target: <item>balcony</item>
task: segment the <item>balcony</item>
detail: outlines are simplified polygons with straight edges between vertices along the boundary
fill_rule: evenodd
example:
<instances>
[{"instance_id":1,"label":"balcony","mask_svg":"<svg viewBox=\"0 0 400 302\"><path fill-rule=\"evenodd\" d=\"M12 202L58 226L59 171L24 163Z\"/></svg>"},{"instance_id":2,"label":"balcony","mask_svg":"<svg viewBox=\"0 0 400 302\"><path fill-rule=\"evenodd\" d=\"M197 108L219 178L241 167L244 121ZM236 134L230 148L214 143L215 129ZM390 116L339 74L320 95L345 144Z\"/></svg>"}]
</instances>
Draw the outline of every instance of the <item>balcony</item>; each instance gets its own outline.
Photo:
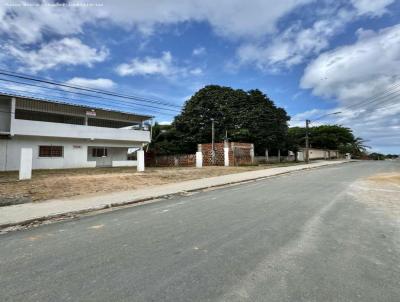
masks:
<instances>
[{"instance_id":1,"label":"balcony","mask_svg":"<svg viewBox=\"0 0 400 302\"><path fill-rule=\"evenodd\" d=\"M70 138L98 140L108 140L134 142L142 142L146 143L150 142L150 131L142 130L136 130L100 127L80 125L47 122L17 119L12 119L10 131L12 135L19 135L30 136L47 137Z\"/></svg>"}]
</instances>

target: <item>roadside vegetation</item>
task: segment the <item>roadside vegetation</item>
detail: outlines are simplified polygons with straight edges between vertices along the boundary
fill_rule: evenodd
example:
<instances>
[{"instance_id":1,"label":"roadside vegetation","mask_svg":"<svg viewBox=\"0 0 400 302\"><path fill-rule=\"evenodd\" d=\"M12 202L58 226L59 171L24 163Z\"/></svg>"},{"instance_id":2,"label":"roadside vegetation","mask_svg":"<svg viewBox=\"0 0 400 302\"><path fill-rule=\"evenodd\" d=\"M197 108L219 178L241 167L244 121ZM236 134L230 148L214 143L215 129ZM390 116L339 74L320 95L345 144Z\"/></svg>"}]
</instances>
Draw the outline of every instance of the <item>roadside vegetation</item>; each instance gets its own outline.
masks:
<instances>
[{"instance_id":1,"label":"roadside vegetation","mask_svg":"<svg viewBox=\"0 0 400 302\"><path fill-rule=\"evenodd\" d=\"M199 90L184 104L182 112L175 117L171 125L162 125L156 124L153 128L153 141L150 146L150 151L160 155L195 153L199 143L210 143L211 135L211 120L214 119L215 131L215 141L220 142L226 139L230 141L238 142L253 143L255 147L255 155L264 156L267 149L270 155L276 155L279 149L285 155L289 150L295 152L305 146L306 127L295 127L289 128L290 117L284 109L276 106L274 101L257 89L248 91L213 85L209 85ZM353 157L360 158L366 155L367 147L363 139L355 136L350 128L339 125L326 125L309 128L310 147L317 148L339 150L342 154L351 153Z\"/></svg>"}]
</instances>

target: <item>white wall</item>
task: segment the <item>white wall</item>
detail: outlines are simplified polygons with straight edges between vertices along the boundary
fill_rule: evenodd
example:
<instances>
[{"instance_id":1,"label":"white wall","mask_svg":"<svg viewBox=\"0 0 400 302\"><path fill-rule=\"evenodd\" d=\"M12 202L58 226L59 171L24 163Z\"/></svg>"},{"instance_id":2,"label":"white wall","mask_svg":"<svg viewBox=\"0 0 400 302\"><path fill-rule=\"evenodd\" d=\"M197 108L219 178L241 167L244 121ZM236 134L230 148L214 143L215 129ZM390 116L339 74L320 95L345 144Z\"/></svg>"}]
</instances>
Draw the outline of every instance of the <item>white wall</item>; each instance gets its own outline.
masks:
<instances>
[{"instance_id":1,"label":"white wall","mask_svg":"<svg viewBox=\"0 0 400 302\"><path fill-rule=\"evenodd\" d=\"M46 122L15 119L14 118L10 132L14 135L42 137L50 137L87 139L106 140L113 140L133 142L141 142L143 143L150 142L150 131L138 130L119 129L99 127L80 125L67 124Z\"/></svg>"},{"instance_id":2,"label":"white wall","mask_svg":"<svg viewBox=\"0 0 400 302\"><path fill-rule=\"evenodd\" d=\"M18 170L20 162L20 152L21 148L32 148L33 154L33 169L58 169L71 168L96 167L96 161L88 161L88 146L109 147L117 147L115 154L115 160L123 159L126 160L126 155L128 147L140 147L131 143L121 142L80 140L48 138L22 137L14 137L10 140L0 140L0 171L9 170ZM56 157L52 158L39 157L39 145L45 145L64 146L64 156L59 158ZM6 148L8 152L4 152Z\"/></svg>"},{"instance_id":3,"label":"white wall","mask_svg":"<svg viewBox=\"0 0 400 302\"><path fill-rule=\"evenodd\" d=\"M7 155L7 151L8 145L7 145L9 140L4 139L0 139L0 171L2 171L6 170Z\"/></svg>"},{"instance_id":4,"label":"white wall","mask_svg":"<svg viewBox=\"0 0 400 302\"><path fill-rule=\"evenodd\" d=\"M309 159L323 159L328 158L328 152L324 150L318 149L309 149Z\"/></svg>"},{"instance_id":5,"label":"white wall","mask_svg":"<svg viewBox=\"0 0 400 302\"><path fill-rule=\"evenodd\" d=\"M132 166L137 166L137 162L136 160L132 160L118 161L113 160L112 163L112 167L119 167L130 166L134 167Z\"/></svg>"},{"instance_id":6,"label":"white wall","mask_svg":"<svg viewBox=\"0 0 400 302\"><path fill-rule=\"evenodd\" d=\"M8 100L0 98L0 132L9 132L10 130L11 109L11 98Z\"/></svg>"}]
</instances>

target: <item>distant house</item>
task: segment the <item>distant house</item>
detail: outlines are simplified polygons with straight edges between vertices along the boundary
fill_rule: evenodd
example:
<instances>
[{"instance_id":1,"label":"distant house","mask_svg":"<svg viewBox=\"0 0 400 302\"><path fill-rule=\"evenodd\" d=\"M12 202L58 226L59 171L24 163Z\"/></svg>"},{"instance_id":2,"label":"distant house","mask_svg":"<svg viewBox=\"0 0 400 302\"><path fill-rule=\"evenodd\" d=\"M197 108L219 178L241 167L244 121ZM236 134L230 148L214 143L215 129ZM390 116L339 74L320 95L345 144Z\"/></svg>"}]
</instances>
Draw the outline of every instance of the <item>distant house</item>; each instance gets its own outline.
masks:
<instances>
[{"instance_id":1,"label":"distant house","mask_svg":"<svg viewBox=\"0 0 400 302\"><path fill-rule=\"evenodd\" d=\"M33 169L45 169L97 167L136 166L135 157L127 153L140 148L150 142L150 131L145 126L145 122L151 119L151 116L140 115L117 111L34 98L30 98L5 94L0 94L0 171L19 170L21 148L31 148L33 153L32 164Z\"/></svg>"}]
</instances>

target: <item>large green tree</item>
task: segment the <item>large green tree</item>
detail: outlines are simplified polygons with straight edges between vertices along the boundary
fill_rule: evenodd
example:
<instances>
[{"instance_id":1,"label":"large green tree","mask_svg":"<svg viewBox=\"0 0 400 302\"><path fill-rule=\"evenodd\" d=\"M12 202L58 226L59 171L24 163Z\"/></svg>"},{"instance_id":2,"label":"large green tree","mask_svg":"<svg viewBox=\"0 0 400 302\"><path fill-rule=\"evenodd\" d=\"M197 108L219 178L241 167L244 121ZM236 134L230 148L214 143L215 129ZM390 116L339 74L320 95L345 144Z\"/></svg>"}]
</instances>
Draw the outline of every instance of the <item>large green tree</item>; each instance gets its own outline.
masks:
<instances>
[{"instance_id":1,"label":"large green tree","mask_svg":"<svg viewBox=\"0 0 400 302\"><path fill-rule=\"evenodd\" d=\"M309 141L311 147L325 149L334 149L338 150L342 153L350 153L354 156L361 156L366 150L365 142L360 137L355 137L351 129L349 128L338 125L323 125L309 128ZM303 127L293 127L288 129L288 148L295 151L302 147L305 147L305 143L306 129Z\"/></svg>"},{"instance_id":2,"label":"large green tree","mask_svg":"<svg viewBox=\"0 0 400 302\"><path fill-rule=\"evenodd\" d=\"M266 148L271 149L275 149L284 148L288 129L287 122L290 119L285 110L276 106L265 94L258 90L253 90L247 91L214 85L210 85L201 89L192 96L189 100L185 102L182 112L174 120L169 133L171 134L170 141L172 145L177 146L181 153L191 153L196 151L197 144L202 143L210 143L211 139L211 120L214 119L215 127L215 141L219 142L223 141L226 135L232 141L236 141L254 143L256 153L264 154ZM162 135L160 140L164 140L166 136ZM157 149L158 142L155 145Z\"/></svg>"}]
</instances>

